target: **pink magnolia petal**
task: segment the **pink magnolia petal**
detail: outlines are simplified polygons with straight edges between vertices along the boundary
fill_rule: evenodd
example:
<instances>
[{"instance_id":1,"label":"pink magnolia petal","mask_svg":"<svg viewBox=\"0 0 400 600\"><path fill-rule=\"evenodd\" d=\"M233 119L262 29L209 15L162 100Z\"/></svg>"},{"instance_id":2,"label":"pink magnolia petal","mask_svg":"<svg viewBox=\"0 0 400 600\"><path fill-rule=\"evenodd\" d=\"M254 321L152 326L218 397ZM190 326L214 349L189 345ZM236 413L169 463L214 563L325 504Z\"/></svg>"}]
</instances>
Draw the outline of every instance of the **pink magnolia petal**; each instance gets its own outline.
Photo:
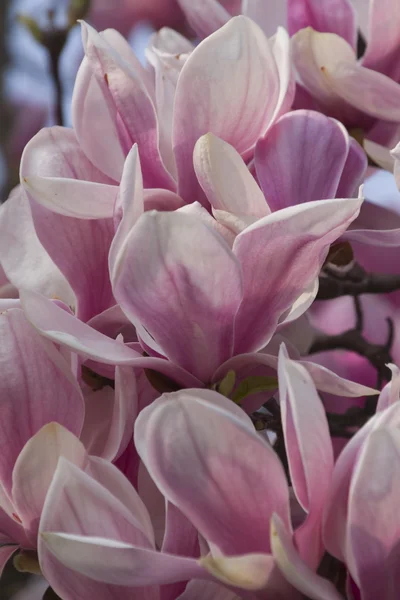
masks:
<instances>
[{"instance_id":1,"label":"pink magnolia petal","mask_svg":"<svg viewBox=\"0 0 400 600\"><path fill-rule=\"evenodd\" d=\"M176 363L202 380L207 380L218 365L230 356L233 344L233 320L239 306L242 294L240 269L237 262L222 238L196 218L180 213L161 213L151 212L143 215L133 229L127 242L125 255L121 263L119 279L114 283L114 294L124 311L134 323L140 323L155 339L169 359Z\"/></svg>"},{"instance_id":2,"label":"pink magnolia petal","mask_svg":"<svg viewBox=\"0 0 400 600\"><path fill-rule=\"evenodd\" d=\"M274 114L279 94L279 78L274 57L267 39L257 25L245 17L240 16L232 19L225 25L201 43L193 52L183 67L176 90L173 135L173 144L177 165L180 196L193 199L193 193L196 189L193 168L193 150L196 142L201 135L211 132L232 145L242 155L253 148L257 140L266 130Z\"/></svg>"},{"instance_id":3,"label":"pink magnolia petal","mask_svg":"<svg viewBox=\"0 0 400 600\"><path fill-rule=\"evenodd\" d=\"M69 367L54 345L40 337L27 321L23 312L18 309L13 309L0 314L0 326L2 343L0 353L0 359L3 376L0 426L1 424L0 469L1 481L10 490L12 468L25 443L44 425L53 421L58 422L78 436L82 428L84 407L81 391ZM11 430L9 423L14 423Z\"/></svg>"},{"instance_id":4,"label":"pink magnolia petal","mask_svg":"<svg viewBox=\"0 0 400 600\"><path fill-rule=\"evenodd\" d=\"M74 351L96 360L111 364L131 364L138 354L122 343L107 337L76 318L46 298L33 292L21 291L21 301L25 314L34 327L39 330L41 334L58 343L65 345Z\"/></svg>"},{"instance_id":5,"label":"pink magnolia petal","mask_svg":"<svg viewBox=\"0 0 400 600\"><path fill-rule=\"evenodd\" d=\"M305 291L309 289L319 273L329 247L347 228L358 214L363 199L342 199L311 202L278 211L258 221L238 235L234 242L233 251L241 264L244 280L244 299L235 320L235 353L258 350L265 346L271 338L281 317Z\"/></svg>"},{"instance_id":6,"label":"pink magnolia petal","mask_svg":"<svg viewBox=\"0 0 400 600\"><path fill-rule=\"evenodd\" d=\"M108 253L114 230L111 219L88 220L78 219L54 213L32 200L31 205L33 221L38 238L54 262L66 277L77 297L78 304L77 308L80 318L86 320L95 314L109 307L112 302L111 287L108 278ZM45 177L62 177L102 182L106 179L87 159L80 148L72 130L56 127L43 130L33 138L25 148L21 161L21 178L37 175Z\"/></svg>"},{"instance_id":7,"label":"pink magnolia petal","mask_svg":"<svg viewBox=\"0 0 400 600\"><path fill-rule=\"evenodd\" d=\"M100 183L82 181L75 179L44 177L30 175L22 179L23 186L34 200L51 211L66 216L88 219L112 218L115 199L117 195L118 187Z\"/></svg>"},{"instance_id":8,"label":"pink magnolia petal","mask_svg":"<svg viewBox=\"0 0 400 600\"><path fill-rule=\"evenodd\" d=\"M124 247L126 241L131 229L144 210L143 185L143 180L137 144L135 144L130 151L125 162L118 195L116 199L114 214L114 222L116 229L115 235L111 244L109 258L110 275L112 280L116 277Z\"/></svg>"},{"instance_id":9,"label":"pink magnolia petal","mask_svg":"<svg viewBox=\"0 0 400 600\"><path fill-rule=\"evenodd\" d=\"M400 424L400 404L396 403L383 411L378 413L365 424L348 443L339 456L334 469L330 495L325 508L323 537L325 546L330 553L341 560L346 561L346 529L348 514L348 501L353 471L361 449L365 441L372 432L382 427L399 428Z\"/></svg>"},{"instance_id":10,"label":"pink magnolia petal","mask_svg":"<svg viewBox=\"0 0 400 600\"><path fill-rule=\"evenodd\" d=\"M279 94L275 111L271 122L275 122L278 118L288 112L292 106L295 97L296 89L295 73L293 68L291 48L290 49L291 41L286 29L279 27L275 35L271 40L272 49L277 66L280 86ZM284 3L280 3L280 8L276 7L274 11L275 16L280 11L285 10ZM254 4L265 5L264 0L248 0ZM268 18L271 27L271 13ZM276 0L272 0L275 4Z\"/></svg>"},{"instance_id":11,"label":"pink magnolia petal","mask_svg":"<svg viewBox=\"0 0 400 600\"><path fill-rule=\"evenodd\" d=\"M285 347L281 346L278 369L280 401L285 442L291 476L292 484L298 500L303 509L308 513L308 517L295 533L296 545L301 556L311 567L316 568L320 561L322 553L321 524L323 511L330 486L334 460L328 424L324 408L311 377L298 361L289 360Z\"/></svg>"},{"instance_id":12,"label":"pink magnolia petal","mask_svg":"<svg viewBox=\"0 0 400 600\"><path fill-rule=\"evenodd\" d=\"M389 597L397 586L398 576L396 572L395 562L398 555L398 543L400 532L400 524L397 508L397 499L400 491L399 448L399 433L397 429L381 428L371 433L364 446L354 471L349 496L348 531L348 565L353 578L361 589L362 597L368 600L372 600L377 594L382 592L384 597Z\"/></svg>"},{"instance_id":13,"label":"pink magnolia petal","mask_svg":"<svg viewBox=\"0 0 400 600\"><path fill-rule=\"evenodd\" d=\"M188 557L199 558L200 552L197 530L181 512L178 508L169 502L167 502L165 530L164 538L161 551L167 553ZM169 587L161 589L161 600L175 600L180 594L184 592L186 584L185 582L180 582L167 586Z\"/></svg>"},{"instance_id":14,"label":"pink magnolia petal","mask_svg":"<svg viewBox=\"0 0 400 600\"><path fill-rule=\"evenodd\" d=\"M288 523L288 490L282 466L268 443L264 442L255 431L229 411L205 401L193 390L164 395L140 413L135 426L135 442L139 453L153 479L166 498L181 510L209 543L215 544L226 555L269 551L268 536L270 514L276 509ZM248 484L243 487L243 476Z\"/></svg>"},{"instance_id":15,"label":"pink magnolia petal","mask_svg":"<svg viewBox=\"0 0 400 600\"><path fill-rule=\"evenodd\" d=\"M215 230L227 243L231 248L235 236L229 228L223 224L222 219L219 219L216 213L221 213L221 211L214 211L212 216L207 209L198 202L197 201L190 204L188 204L178 209L178 212L194 216L200 220L210 228Z\"/></svg>"},{"instance_id":16,"label":"pink magnolia petal","mask_svg":"<svg viewBox=\"0 0 400 600\"><path fill-rule=\"evenodd\" d=\"M193 580L188 583L184 592L176 600L204 600L205 597L208 600L240 600L239 596L225 587L210 581Z\"/></svg>"},{"instance_id":17,"label":"pink magnolia petal","mask_svg":"<svg viewBox=\"0 0 400 600\"><path fill-rule=\"evenodd\" d=\"M301 558L297 550L289 533L279 517L275 514L271 520L271 546L274 558L278 566L287 580L298 590L302 592L307 598L314 600L342 600L342 597L331 582L317 575Z\"/></svg>"},{"instance_id":18,"label":"pink magnolia petal","mask_svg":"<svg viewBox=\"0 0 400 600\"><path fill-rule=\"evenodd\" d=\"M12 474L12 495L16 511L23 524L24 528L33 544L36 543L39 521L46 495L58 463L59 457L62 456L80 467L84 466L87 459L86 451L82 443L75 436L62 426L53 422L41 428L25 445L18 457Z\"/></svg>"},{"instance_id":19,"label":"pink magnolia petal","mask_svg":"<svg viewBox=\"0 0 400 600\"><path fill-rule=\"evenodd\" d=\"M400 8L396 0L370 0L368 41L366 51L362 59L363 66L385 74L398 82L400 73L397 58L398 46L400 31Z\"/></svg>"},{"instance_id":20,"label":"pink magnolia petal","mask_svg":"<svg viewBox=\"0 0 400 600\"><path fill-rule=\"evenodd\" d=\"M336 194L337 197L342 198L355 196L366 175L366 171L368 166L368 159L366 154L367 150L364 145L364 150L354 139L350 139L350 147Z\"/></svg>"},{"instance_id":21,"label":"pink magnolia petal","mask_svg":"<svg viewBox=\"0 0 400 600\"><path fill-rule=\"evenodd\" d=\"M161 553L153 550L140 525L140 516L130 512L125 504L102 485L103 473L100 477L100 483L61 458L47 497L40 524L41 532L39 547L40 560L49 583L55 575L47 572L49 550L66 566L81 574L101 582L117 585L128 585L139 586L173 582L201 576L202 570L195 560ZM115 468L105 462L97 464L98 468L113 470L116 478L125 479ZM135 490L126 483L130 488L130 494L136 494Z\"/></svg>"},{"instance_id":22,"label":"pink magnolia petal","mask_svg":"<svg viewBox=\"0 0 400 600\"><path fill-rule=\"evenodd\" d=\"M36 235L29 202L22 187L18 186L11 194L8 200L0 207L0 247L1 263L10 281L18 288L23 287L37 291L49 297L57 297L72 305L76 304L76 299L72 290L65 277L51 259Z\"/></svg>"},{"instance_id":23,"label":"pink magnolia petal","mask_svg":"<svg viewBox=\"0 0 400 600\"><path fill-rule=\"evenodd\" d=\"M113 461L117 459L124 451L133 435L134 422L138 412L138 398L137 394L135 373L132 367L125 367L117 366L115 373L115 395L114 406L109 424L108 438L102 456L108 460Z\"/></svg>"},{"instance_id":24,"label":"pink magnolia petal","mask_svg":"<svg viewBox=\"0 0 400 600\"><path fill-rule=\"evenodd\" d=\"M355 11L350 0L324 0L324 3L317 0L288 0L288 27L290 35L294 35L298 31L303 28L310 27L319 32L333 33L343 38L354 48L356 47L357 31L356 16Z\"/></svg>"},{"instance_id":25,"label":"pink magnolia petal","mask_svg":"<svg viewBox=\"0 0 400 600\"><path fill-rule=\"evenodd\" d=\"M378 402L376 411L379 412L387 408L400 400L400 370L397 366L393 364L388 365L392 373L392 378L390 382L386 384L381 393Z\"/></svg>"},{"instance_id":26,"label":"pink magnolia petal","mask_svg":"<svg viewBox=\"0 0 400 600\"><path fill-rule=\"evenodd\" d=\"M273 211L307 201L335 198L349 151L350 138L343 126L319 113L300 110L284 116L271 128L266 136L257 143L255 157L257 176L268 203ZM290 164L290 169L286 168Z\"/></svg>"},{"instance_id":27,"label":"pink magnolia petal","mask_svg":"<svg viewBox=\"0 0 400 600\"><path fill-rule=\"evenodd\" d=\"M12 545L8 546L0 547L0 576L1 576L6 565L8 561L14 553L18 548L18 546L14 546Z\"/></svg>"},{"instance_id":28,"label":"pink magnolia petal","mask_svg":"<svg viewBox=\"0 0 400 600\"><path fill-rule=\"evenodd\" d=\"M287 3L279 0L243 0L242 5L242 13L257 23L263 30L265 34L269 37L276 33L277 26L282 26L286 27L287 19Z\"/></svg>"},{"instance_id":29,"label":"pink magnolia petal","mask_svg":"<svg viewBox=\"0 0 400 600\"><path fill-rule=\"evenodd\" d=\"M161 159L158 146L158 128L156 112L152 101L140 72L120 55L107 40L87 24L83 22L82 29L82 34L85 53L91 68L101 87L103 95L108 97L108 102L114 103L127 139L125 143L126 155L134 142L138 143L141 153L141 158L144 180L147 187L157 187L173 189L174 183L164 166Z\"/></svg>"},{"instance_id":30,"label":"pink magnolia petal","mask_svg":"<svg viewBox=\"0 0 400 600\"><path fill-rule=\"evenodd\" d=\"M263 194L238 152L230 145L209 132L197 141L194 151L194 166L198 180L210 203L214 209L221 210L240 215L249 215L261 218L270 213L269 207Z\"/></svg>"},{"instance_id":31,"label":"pink magnolia petal","mask_svg":"<svg viewBox=\"0 0 400 600\"><path fill-rule=\"evenodd\" d=\"M224 25L229 20L231 16L227 10L222 6L218 0L177 0L184 13L187 20L196 33L203 38L210 35Z\"/></svg>"},{"instance_id":32,"label":"pink magnolia petal","mask_svg":"<svg viewBox=\"0 0 400 600\"><path fill-rule=\"evenodd\" d=\"M349 62L338 65L336 69L331 73L328 67L324 73L328 83L332 88L336 94L349 104L373 117L389 121L394 121L398 122L400 119L400 111L399 107L400 97L400 85L385 75L358 65L359 64Z\"/></svg>"},{"instance_id":33,"label":"pink magnolia petal","mask_svg":"<svg viewBox=\"0 0 400 600\"><path fill-rule=\"evenodd\" d=\"M72 121L77 138L82 149L91 162L100 170L116 182L120 180L124 163L125 153L119 138L117 120L117 112L115 107L111 102L107 102L103 95L101 86L92 72L88 59L84 57L76 77L72 100Z\"/></svg>"}]
</instances>

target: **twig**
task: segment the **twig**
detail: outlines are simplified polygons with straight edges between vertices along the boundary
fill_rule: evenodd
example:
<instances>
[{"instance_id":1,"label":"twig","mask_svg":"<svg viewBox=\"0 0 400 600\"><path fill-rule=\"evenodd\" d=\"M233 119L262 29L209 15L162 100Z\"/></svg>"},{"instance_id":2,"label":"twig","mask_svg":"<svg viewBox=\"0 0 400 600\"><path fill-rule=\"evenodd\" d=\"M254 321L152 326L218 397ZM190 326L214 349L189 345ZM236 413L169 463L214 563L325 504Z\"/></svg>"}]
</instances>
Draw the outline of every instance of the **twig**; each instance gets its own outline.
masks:
<instances>
[{"instance_id":1,"label":"twig","mask_svg":"<svg viewBox=\"0 0 400 600\"><path fill-rule=\"evenodd\" d=\"M319 288L317 296L317 300L329 300L348 295L353 296L358 296L362 294L373 294L388 293L400 290L400 275L378 274L368 274L365 271L363 277L355 280L350 277L342 278L333 276L332 274L326 271L320 276L319 283Z\"/></svg>"}]
</instances>

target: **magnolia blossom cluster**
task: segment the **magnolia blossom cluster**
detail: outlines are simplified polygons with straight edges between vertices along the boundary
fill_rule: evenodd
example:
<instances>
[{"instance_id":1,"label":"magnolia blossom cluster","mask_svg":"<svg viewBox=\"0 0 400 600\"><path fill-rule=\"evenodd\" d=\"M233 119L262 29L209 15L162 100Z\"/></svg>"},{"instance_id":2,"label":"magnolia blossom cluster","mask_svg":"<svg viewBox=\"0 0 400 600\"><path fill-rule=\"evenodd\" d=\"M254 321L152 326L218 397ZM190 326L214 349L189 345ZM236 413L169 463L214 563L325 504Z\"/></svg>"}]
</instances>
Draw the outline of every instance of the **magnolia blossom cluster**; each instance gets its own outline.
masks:
<instances>
[{"instance_id":1,"label":"magnolia blossom cluster","mask_svg":"<svg viewBox=\"0 0 400 600\"><path fill-rule=\"evenodd\" d=\"M165 26L150 38L143 67L120 32L81 24L84 54L74 88L71 129L59 126L42 129L25 147L20 166L20 183L0 209L0 369L0 567L13 556L15 568L42 576L28 597L72 600L279 600L309 598L316 600L395 600L399 597L400 547L400 311L400 215L364 200L362 182L381 165L399 175L400 105L400 6L397 0L278 0L231 2L179 0L188 24L189 38ZM367 47L357 58L357 43L362 37Z\"/></svg>"}]
</instances>

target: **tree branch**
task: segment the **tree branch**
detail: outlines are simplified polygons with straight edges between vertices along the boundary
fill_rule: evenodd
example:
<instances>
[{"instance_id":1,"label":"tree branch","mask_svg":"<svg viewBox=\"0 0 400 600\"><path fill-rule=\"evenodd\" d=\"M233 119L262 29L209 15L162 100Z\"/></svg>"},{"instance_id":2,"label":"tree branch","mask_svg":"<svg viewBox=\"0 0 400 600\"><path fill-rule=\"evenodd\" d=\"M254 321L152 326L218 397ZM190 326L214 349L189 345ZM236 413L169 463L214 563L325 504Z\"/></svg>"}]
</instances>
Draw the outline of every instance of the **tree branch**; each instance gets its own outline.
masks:
<instances>
[{"instance_id":1,"label":"tree branch","mask_svg":"<svg viewBox=\"0 0 400 600\"><path fill-rule=\"evenodd\" d=\"M356 279L350 277L341 278L333 276L328 270L325 270L319 279L319 288L316 300L328 300L337 298L345 295L356 296L363 294L373 294L388 293L400 290L400 275L378 274L369 274L363 271L363 276Z\"/></svg>"}]
</instances>

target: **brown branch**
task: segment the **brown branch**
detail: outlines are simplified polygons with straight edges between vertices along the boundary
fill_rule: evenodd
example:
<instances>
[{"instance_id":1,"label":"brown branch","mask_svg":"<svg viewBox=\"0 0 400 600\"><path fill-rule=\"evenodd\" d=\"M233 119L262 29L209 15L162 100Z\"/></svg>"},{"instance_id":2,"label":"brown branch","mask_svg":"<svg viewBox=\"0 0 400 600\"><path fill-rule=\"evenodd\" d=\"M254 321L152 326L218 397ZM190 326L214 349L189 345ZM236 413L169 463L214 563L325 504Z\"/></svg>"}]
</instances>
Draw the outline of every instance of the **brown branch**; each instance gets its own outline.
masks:
<instances>
[{"instance_id":1,"label":"brown branch","mask_svg":"<svg viewBox=\"0 0 400 600\"><path fill-rule=\"evenodd\" d=\"M350 277L340 278L334 276L325 270L319 281L319 288L317 296L317 300L329 300L348 295L353 296L358 296L362 294L373 294L388 293L400 290L400 275L378 274L369 274L364 271L362 278L354 279Z\"/></svg>"}]
</instances>

